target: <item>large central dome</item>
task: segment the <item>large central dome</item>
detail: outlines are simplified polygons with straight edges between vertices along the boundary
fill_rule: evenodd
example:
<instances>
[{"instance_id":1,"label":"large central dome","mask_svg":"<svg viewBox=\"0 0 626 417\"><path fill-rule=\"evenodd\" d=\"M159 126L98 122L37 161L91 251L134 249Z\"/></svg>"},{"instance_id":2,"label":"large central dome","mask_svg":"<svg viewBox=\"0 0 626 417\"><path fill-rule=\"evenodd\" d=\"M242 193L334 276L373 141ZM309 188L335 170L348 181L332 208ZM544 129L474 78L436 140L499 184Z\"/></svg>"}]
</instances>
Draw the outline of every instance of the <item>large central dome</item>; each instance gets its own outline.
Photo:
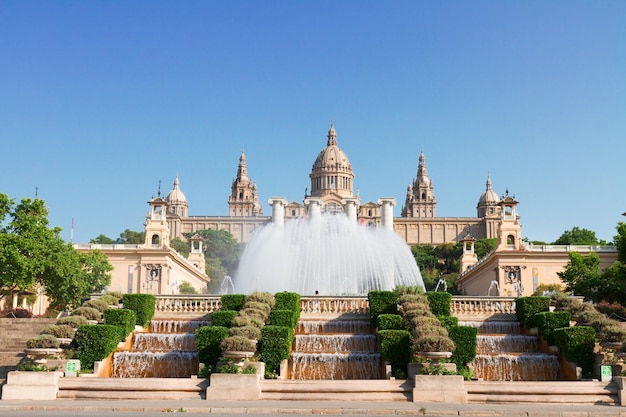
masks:
<instances>
[{"instance_id":1,"label":"large central dome","mask_svg":"<svg viewBox=\"0 0 626 417\"><path fill-rule=\"evenodd\" d=\"M353 190L353 182L354 176L351 165L345 153L337 146L337 135L332 123L328 132L328 136L327 146L318 155L313 165L310 176L311 182L311 192L309 197L319 197L323 199L325 206L333 205L333 207L340 205L343 198L350 198L354 197Z\"/></svg>"}]
</instances>

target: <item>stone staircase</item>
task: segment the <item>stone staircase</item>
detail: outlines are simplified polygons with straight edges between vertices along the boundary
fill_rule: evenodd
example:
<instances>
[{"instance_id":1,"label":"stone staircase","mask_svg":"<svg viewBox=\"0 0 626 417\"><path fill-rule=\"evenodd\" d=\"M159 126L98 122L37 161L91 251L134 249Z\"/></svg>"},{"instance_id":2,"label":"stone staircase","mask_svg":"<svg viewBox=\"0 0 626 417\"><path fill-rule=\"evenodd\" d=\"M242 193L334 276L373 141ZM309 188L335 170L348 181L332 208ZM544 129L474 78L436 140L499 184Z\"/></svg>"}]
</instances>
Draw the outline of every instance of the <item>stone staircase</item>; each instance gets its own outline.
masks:
<instances>
[{"instance_id":1,"label":"stone staircase","mask_svg":"<svg viewBox=\"0 0 626 417\"><path fill-rule=\"evenodd\" d=\"M618 395L618 388L616 382L603 382L596 380L587 380L583 381L515 381L465 381L464 385L467 390L469 403L540 403L563 404L608 404L612 405L619 404Z\"/></svg>"},{"instance_id":2,"label":"stone staircase","mask_svg":"<svg viewBox=\"0 0 626 417\"><path fill-rule=\"evenodd\" d=\"M107 378L85 377L67 377L59 379L59 390L56 398L63 399L80 399L117 400L140 399L169 400L202 399L206 398L206 389L208 385L208 379L200 378Z\"/></svg>"},{"instance_id":3,"label":"stone staircase","mask_svg":"<svg viewBox=\"0 0 626 417\"><path fill-rule=\"evenodd\" d=\"M47 326L56 322L56 319L40 318L0 318L0 334L2 334L2 342L0 345L0 384L5 383L8 372L16 369L18 365L25 356L23 351L26 347L26 341L31 338L39 334L42 329Z\"/></svg>"},{"instance_id":4,"label":"stone staircase","mask_svg":"<svg viewBox=\"0 0 626 417\"><path fill-rule=\"evenodd\" d=\"M274 400L296 400L319 401L412 401L413 383L407 380L321 380L314 381L308 380L261 380L261 399Z\"/></svg>"}]
</instances>

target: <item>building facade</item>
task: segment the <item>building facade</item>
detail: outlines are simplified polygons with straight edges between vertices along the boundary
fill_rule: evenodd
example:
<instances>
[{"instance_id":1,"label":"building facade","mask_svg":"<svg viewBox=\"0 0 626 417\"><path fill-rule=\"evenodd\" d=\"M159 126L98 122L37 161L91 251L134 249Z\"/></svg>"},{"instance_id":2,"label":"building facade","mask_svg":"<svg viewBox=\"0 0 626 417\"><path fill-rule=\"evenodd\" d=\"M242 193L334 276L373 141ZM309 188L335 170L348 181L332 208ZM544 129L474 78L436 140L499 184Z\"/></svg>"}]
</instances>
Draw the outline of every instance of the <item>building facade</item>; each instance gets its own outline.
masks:
<instances>
[{"instance_id":1,"label":"building facade","mask_svg":"<svg viewBox=\"0 0 626 417\"><path fill-rule=\"evenodd\" d=\"M428 175L425 154L420 152L416 178L410 182L400 217L394 217L393 228L410 246L418 244L438 245L444 243L457 243L469 234L475 238L495 238L500 220L498 204L500 200L492 188L491 179L487 177L486 190L479 196L476 217L436 217L437 204L432 180ZM322 202L322 212L345 212L348 206L356 204L358 223L373 226L380 226L382 219L381 208L378 202L360 202L358 194L354 189L355 173L347 155L338 145L337 133L332 122L325 146L316 157L309 175L310 187L306 188L303 202L292 201L285 204L284 211L286 221L305 216L307 212L304 200L318 197ZM167 220L172 236L185 239L184 234L190 235L200 230L209 229L229 231L239 242L247 242L255 229L271 220L271 216L265 216L259 201L257 185L249 179L245 154L242 150L237 169L237 174L231 185L231 192L228 200L229 216L188 216L189 205L181 190L178 176L174 182L174 187L165 199L168 203Z\"/></svg>"}]
</instances>

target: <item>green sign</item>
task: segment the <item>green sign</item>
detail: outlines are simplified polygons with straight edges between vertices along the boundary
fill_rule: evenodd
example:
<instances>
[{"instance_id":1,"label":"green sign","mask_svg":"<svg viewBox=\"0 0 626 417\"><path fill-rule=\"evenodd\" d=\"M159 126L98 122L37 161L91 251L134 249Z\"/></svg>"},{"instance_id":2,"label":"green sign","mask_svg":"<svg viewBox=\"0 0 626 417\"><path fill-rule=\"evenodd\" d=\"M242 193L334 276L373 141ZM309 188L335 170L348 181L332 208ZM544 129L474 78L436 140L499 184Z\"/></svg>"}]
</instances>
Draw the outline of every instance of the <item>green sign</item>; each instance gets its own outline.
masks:
<instances>
[{"instance_id":1,"label":"green sign","mask_svg":"<svg viewBox=\"0 0 626 417\"><path fill-rule=\"evenodd\" d=\"M612 368L611 366L603 365L601 367L601 375L604 376L612 376Z\"/></svg>"},{"instance_id":2,"label":"green sign","mask_svg":"<svg viewBox=\"0 0 626 417\"><path fill-rule=\"evenodd\" d=\"M76 373L77 369L76 368L76 362L72 361L69 361L66 363L66 367L65 372L70 373Z\"/></svg>"}]
</instances>

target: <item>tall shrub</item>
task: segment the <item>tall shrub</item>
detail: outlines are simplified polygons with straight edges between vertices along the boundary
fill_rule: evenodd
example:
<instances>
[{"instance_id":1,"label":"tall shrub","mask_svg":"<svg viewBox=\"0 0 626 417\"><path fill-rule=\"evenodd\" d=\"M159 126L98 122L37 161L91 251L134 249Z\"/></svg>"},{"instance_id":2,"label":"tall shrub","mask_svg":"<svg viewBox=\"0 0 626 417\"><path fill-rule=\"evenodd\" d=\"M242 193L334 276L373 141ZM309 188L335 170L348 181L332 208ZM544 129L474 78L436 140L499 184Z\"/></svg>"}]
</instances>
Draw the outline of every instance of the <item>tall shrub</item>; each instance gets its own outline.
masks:
<instances>
[{"instance_id":1,"label":"tall shrub","mask_svg":"<svg viewBox=\"0 0 626 417\"><path fill-rule=\"evenodd\" d=\"M74 340L77 346L76 354L81 363L82 369L93 369L94 362L105 359L117 346L119 342L123 340L124 336L122 327L103 324L101 325L84 325L79 327L76 332Z\"/></svg>"},{"instance_id":2,"label":"tall shrub","mask_svg":"<svg viewBox=\"0 0 626 417\"><path fill-rule=\"evenodd\" d=\"M432 313L436 316L451 316L451 307L452 295L447 292L426 292L426 296L427 296Z\"/></svg>"},{"instance_id":3,"label":"tall shrub","mask_svg":"<svg viewBox=\"0 0 626 417\"><path fill-rule=\"evenodd\" d=\"M237 311L233 310L225 310L221 310L215 311L211 314L211 321L213 326L218 326L230 328L232 325L233 318L237 315Z\"/></svg>"},{"instance_id":4,"label":"tall shrub","mask_svg":"<svg viewBox=\"0 0 626 417\"><path fill-rule=\"evenodd\" d=\"M280 292L275 294L275 298L276 302L273 310L290 310L293 312L292 321L293 321L291 327L295 328L299 320L301 307L300 305L301 301L301 298L299 294L294 292Z\"/></svg>"},{"instance_id":5,"label":"tall shrub","mask_svg":"<svg viewBox=\"0 0 626 417\"><path fill-rule=\"evenodd\" d=\"M209 366L214 369L222 354L220 344L229 334L228 328L221 326L211 325L213 326L203 326L198 328L195 333L196 337L196 344L199 362L203 363L207 366Z\"/></svg>"},{"instance_id":6,"label":"tall shrub","mask_svg":"<svg viewBox=\"0 0 626 417\"><path fill-rule=\"evenodd\" d=\"M132 333L135 327L136 319L136 315L134 311L129 309L124 308L122 309L107 309L103 311L104 321L105 324L117 326L122 328L124 332L124 339L130 334Z\"/></svg>"},{"instance_id":7,"label":"tall shrub","mask_svg":"<svg viewBox=\"0 0 626 417\"><path fill-rule=\"evenodd\" d=\"M374 325L378 325L378 316L381 314L398 314L397 306L398 304L398 294L394 291L389 291L376 290L368 292L368 298L370 313L370 317Z\"/></svg>"},{"instance_id":8,"label":"tall shrub","mask_svg":"<svg viewBox=\"0 0 626 417\"><path fill-rule=\"evenodd\" d=\"M518 321L527 329L535 327L532 317L537 313L549 311L550 303L550 297L534 296L528 296L526 297L521 297L516 299L516 313Z\"/></svg>"},{"instance_id":9,"label":"tall shrub","mask_svg":"<svg viewBox=\"0 0 626 417\"><path fill-rule=\"evenodd\" d=\"M533 316L533 323L538 329L539 333L546 341L550 345L554 345L554 331L559 328L569 327L569 323L571 319L571 315L569 311L556 311L554 312L544 312L538 313Z\"/></svg>"},{"instance_id":10,"label":"tall shrub","mask_svg":"<svg viewBox=\"0 0 626 417\"><path fill-rule=\"evenodd\" d=\"M246 299L246 294L223 294L220 298L221 305L220 310L229 310L238 311L242 309L245 303Z\"/></svg>"},{"instance_id":11,"label":"tall shrub","mask_svg":"<svg viewBox=\"0 0 626 417\"><path fill-rule=\"evenodd\" d=\"M147 328L155 313L156 303L156 297L151 294L124 294L122 298L123 307L134 311L136 315L136 325Z\"/></svg>"},{"instance_id":12,"label":"tall shrub","mask_svg":"<svg viewBox=\"0 0 626 417\"><path fill-rule=\"evenodd\" d=\"M477 328L473 327L453 325L447 328L449 336L454 342L456 347L450 360L457 365L458 368L466 367L468 363L473 361L477 352Z\"/></svg>"},{"instance_id":13,"label":"tall shrub","mask_svg":"<svg viewBox=\"0 0 626 417\"><path fill-rule=\"evenodd\" d=\"M407 365L411 360L411 334L406 330L380 330L377 334L382 358L391 364L393 374L396 375L397 371L407 372Z\"/></svg>"},{"instance_id":14,"label":"tall shrub","mask_svg":"<svg viewBox=\"0 0 626 417\"><path fill-rule=\"evenodd\" d=\"M559 352L569 361L575 363L582 368L583 375L589 375L593 372L594 358L595 336L595 331L592 327L586 326L575 326L571 327L555 329L553 334L555 345L559 348Z\"/></svg>"},{"instance_id":15,"label":"tall shrub","mask_svg":"<svg viewBox=\"0 0 626 417\"><path fill-rule=\"evenodd\" d=\"M298 321L294 321L294 312L291 310L275 309L271 310L266 324L270 325L279 326L283 326L287 327L294 328Z\"/></svg>"},{"instance_id":16,"label":"tall shrub","mask_svg":"<svg viewBox=\"0 0 626 417\"><path fill-rule=\"evenodd\" d=\"M293 329L288 327L267 325L262 328L260 343L260 360L265 363L266 372L279 372L281 360L289 359L290 351L294 336Z\"/></svg>"}]
</instances>

